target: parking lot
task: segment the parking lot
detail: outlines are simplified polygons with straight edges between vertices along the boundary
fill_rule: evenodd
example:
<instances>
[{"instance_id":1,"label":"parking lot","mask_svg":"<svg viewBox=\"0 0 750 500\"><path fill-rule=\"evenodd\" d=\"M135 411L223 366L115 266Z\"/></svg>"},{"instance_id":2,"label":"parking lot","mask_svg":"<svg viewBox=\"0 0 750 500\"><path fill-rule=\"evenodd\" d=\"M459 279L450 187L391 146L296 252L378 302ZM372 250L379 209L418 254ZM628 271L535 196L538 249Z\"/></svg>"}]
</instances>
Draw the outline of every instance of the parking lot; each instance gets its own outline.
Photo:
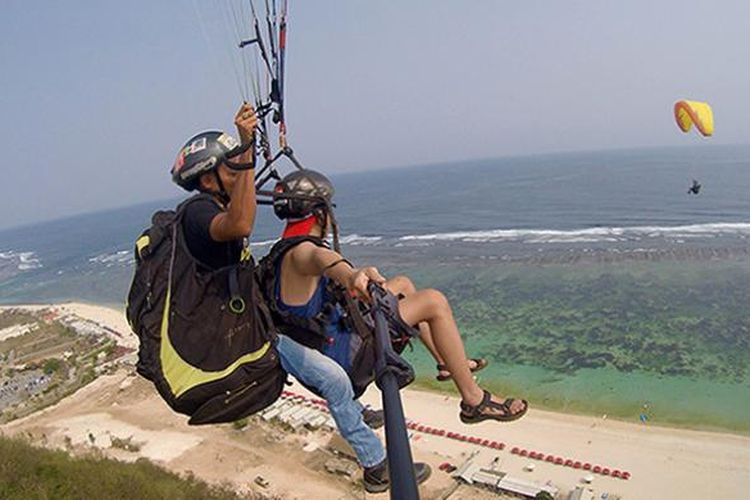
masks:
<instances>
[{"instance_id":1,"label":"parking lot","mask_svg":"<svg viewBox=\"0 0 750 500\"><path fill-rule=\"evenodd\" d=\"M8 378L4 377L0 379L0 411L21 402L34 395L43 392L45 388L49 385L50 377L46 375L40 370L25 371Z\"/></svg>"}]
</instances>

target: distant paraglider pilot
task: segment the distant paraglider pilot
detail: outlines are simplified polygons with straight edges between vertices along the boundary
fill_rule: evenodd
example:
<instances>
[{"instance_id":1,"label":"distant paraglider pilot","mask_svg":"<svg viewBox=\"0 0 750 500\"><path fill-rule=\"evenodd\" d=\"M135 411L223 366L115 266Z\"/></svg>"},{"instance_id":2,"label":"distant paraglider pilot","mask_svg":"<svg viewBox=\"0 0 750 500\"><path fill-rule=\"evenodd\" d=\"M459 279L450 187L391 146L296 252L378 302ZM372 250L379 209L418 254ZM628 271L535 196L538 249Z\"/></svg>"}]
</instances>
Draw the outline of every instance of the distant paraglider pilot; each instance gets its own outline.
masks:
<instances>
[{"instance_id":1,"label":"distant paraglider pilot","mask_svg":"<svg viewBox=\"0 0 750 500\"><path fill-rule=\"evenodd\" d=\"M676 123L682 132L687 133L694 127L699 134L704 137L709 137L713 135L714 131L714 124L713 113L710 105L705 102L686 100L680 100L674 104L674 115ZM691 194L698 195L702 186L697 180L693 179L692 184L688 189L687 194Z\"/></svg>"}]
</instances>

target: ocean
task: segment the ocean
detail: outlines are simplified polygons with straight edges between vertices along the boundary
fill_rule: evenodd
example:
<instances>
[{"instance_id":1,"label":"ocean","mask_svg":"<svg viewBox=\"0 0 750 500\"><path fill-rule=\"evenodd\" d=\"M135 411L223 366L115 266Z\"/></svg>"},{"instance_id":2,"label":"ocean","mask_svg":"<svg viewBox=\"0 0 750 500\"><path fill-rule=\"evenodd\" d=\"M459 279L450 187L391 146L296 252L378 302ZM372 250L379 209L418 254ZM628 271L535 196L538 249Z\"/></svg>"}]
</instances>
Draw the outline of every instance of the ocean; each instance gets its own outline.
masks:
<instances>
[{"instance_id":1,"label":"ocean","mask_svg":"<svg viewBox=\"0 0 750 500\"><path fill-rule=\"evenodd\" d=\"M435 287L447 293L470 354L487 357L492 364L478 375L482 384L502 393L529 399L533 406L597 416L608 416L647 425L674 425L750 434L750 322L744 314L750 297L750 146L711 146L572 153L492 159L333 175L343 251L356 263L376 265L387 275L408 274L421 287ZM177 198L0 231L0 304L78 300L122 307L132 273L132 244L155 210L174 207ZM282 228L268 207L261 207L251 242L256 259L268 250ZM423 348L417 346L405 355L416 365L420 386L449 391L452 384L435 382L435 367ZM694 178L704 186L698 196L686 193Z\"/></svg>"}]
</instances>

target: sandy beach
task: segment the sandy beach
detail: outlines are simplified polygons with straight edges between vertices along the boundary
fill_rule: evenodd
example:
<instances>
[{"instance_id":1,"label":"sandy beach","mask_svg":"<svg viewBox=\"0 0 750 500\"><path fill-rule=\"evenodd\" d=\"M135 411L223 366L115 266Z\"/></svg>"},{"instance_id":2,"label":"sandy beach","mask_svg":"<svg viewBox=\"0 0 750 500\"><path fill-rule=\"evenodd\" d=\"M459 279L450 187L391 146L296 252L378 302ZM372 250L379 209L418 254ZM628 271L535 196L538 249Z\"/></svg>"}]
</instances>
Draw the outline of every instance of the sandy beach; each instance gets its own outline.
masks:
<instances>
[{"instance_id":1,"label":"sandy beach","mask_svg":"<svg viewBox=\"0 0 750 500\"><path fill-rule=\"evenodd\" d=\"M440 436L426 429L410 431L414 456L433 465L434 475L423 488L423 498L437 498L454 481L437 467L445 461L459 466L472 452L478 452L475 460L486 465L494 460L498 469L520 478L541 483L550 481L564 493L583 483L584 470L521 456L521 450L630 473L628 480L597 474L590 485L598 497L604 492L634 499L668 499L747 498L750 487L750 437L630 424L609 419L553 413L531 409L525 418L510 424L486 422L468 427L458 420L458 398L416 390L404 390L402 396L406 415L414 427L420 425L443 431L455 437ZM50 446L62 446L63 441L84 446L89 434L105 448L111 436L130 437L142 444L137 456L113 449L113 455L128 461L143 455L175 471L190 471L209 481L230 481L240 489L256 487L249 483L259 473L270 479L274 492L288 498L342 498L352 488L337 478L293 465L296 459L309 466L310 458L300 449L311 441L329 439L325 434L292 435L264 446L284 446L298 452L262 454L263 447L247 442L249 431L236 441L229 426L188 427L185 418L170 411L147 382L122 369L113 375L104 376L52 407L0 427L2 434L24 432L43 437ZM136 346L137 340L129 330L122 311L87 304L65 303L53 307L95 321L121 334L122 345ZM362 400L380 408L380 393L373 385ZM289 390L312 397L297 383ZM502 450L485 445L494 441L506 444ZM458 440L456 434L470 437L479 444ZM525 470L533 463L533 471Z\"/></svg>"}]
</instances>

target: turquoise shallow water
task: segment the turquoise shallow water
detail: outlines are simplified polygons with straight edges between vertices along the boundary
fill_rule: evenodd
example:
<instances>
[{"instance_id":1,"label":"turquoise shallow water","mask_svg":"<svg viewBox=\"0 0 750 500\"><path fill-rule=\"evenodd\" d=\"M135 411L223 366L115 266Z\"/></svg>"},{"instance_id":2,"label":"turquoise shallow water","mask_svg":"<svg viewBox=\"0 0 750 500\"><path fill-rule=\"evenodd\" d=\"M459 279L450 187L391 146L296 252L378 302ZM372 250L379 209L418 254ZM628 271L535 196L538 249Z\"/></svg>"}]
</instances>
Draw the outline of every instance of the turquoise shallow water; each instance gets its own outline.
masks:
<instances>
[{"instance_id":1,"label":"turquoise shallow water","mask_svg":"<svg viewBox=\"0 0 750 500\"><path fill-rule=\"evenodd\" d=\"M485 356L492 364L476 375L483 386L502 394L525 398L538 408L613 418L639 423L643 414L647 425L665 425L750 434L750 376L747 369L749 330L745 316L745 302L750 282L747 260L734 261L625 263L587 266L502 266L460 269L461 278L445 269L413 270L421 281L445 285L447 295L452 300L469 356ZM419 384L435 390L453 391L452 383L436 383L434 361L420 344L406 355L417 368ZM475 287L467 293L458 290L461 286ZM524 284L514 288L511 283Z\"/></svg>"},{"instance_id":2,"label":"turquoise shallow water","mask_svg":"<svg viewBox=\"0 0 750 500\"><path fill-rule=\"evenodd\" d=\"M750 379L741 384L732 384L676 377L661 377L640 373L624 374L612 369L584 369L571 376L557 374L539 367L503 365L496 360L491 360L491 365L477 375L482 386L498 393L528 399L535 408L601 417L602 415L634 423L641 423L640 414L646 414L646 425L678 426L698 429L750 434ZM435 382L434 368L426 351L420 347L407 357L413 361L418 372L418 385L432 390L455 392L450 382Z\"/></svg>"}]
</instances>

